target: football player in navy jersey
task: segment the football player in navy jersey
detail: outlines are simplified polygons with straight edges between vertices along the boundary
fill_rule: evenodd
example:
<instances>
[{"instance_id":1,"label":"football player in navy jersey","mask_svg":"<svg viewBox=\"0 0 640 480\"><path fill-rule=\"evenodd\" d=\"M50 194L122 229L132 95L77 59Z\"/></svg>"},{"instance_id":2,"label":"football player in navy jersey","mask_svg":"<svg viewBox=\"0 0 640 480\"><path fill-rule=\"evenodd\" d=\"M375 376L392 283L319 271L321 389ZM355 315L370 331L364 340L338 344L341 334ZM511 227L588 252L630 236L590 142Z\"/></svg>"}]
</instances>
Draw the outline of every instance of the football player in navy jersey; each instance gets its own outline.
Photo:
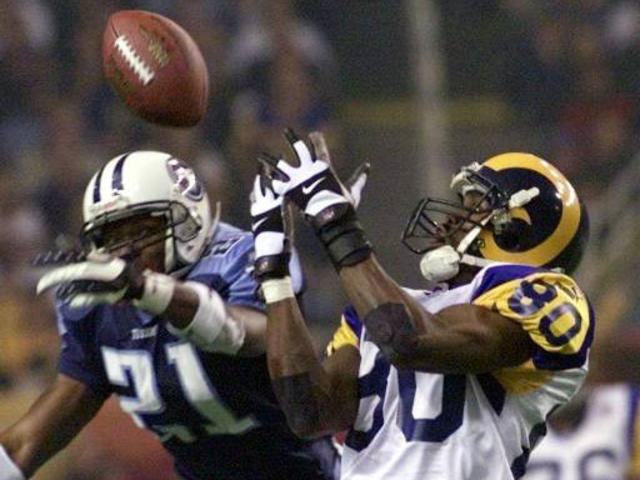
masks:
<instances>
[{"instance_id":1,"label":"football player in navy jersey","mask_svg":"<svg viewBox=\"0 0 640 480\"><path fill-rule=\"evenodd\" d=\"M332 461L316 455L323 444L302 441L291 433L273 395L264 356L266 319L252 272L255 245L251 234L212 218L207 194L191 168L165 152L138 151L117 156L102 167L88 183L83 202L85 253L76 262L53 266L39 281L38 293L58 285L56 305L61 342L59 375L23 417L0 435L0 480L16 480L31 476L39 466L67 444L97 412L112 392L119 396L121 405L140 427L151 430L174 457L176 471L186 480L227 479L325 479L320 460ZM301 275L296 259L288 267L293 274L296 292L301 286Z\"/></svg>"},{"instance_id":2,"label":"football player in navy jersey","mask_svg":"<svg viewBox=\"0 0 640 480\"><path fill-rule=\"evenodd\" d=\"M545 433L547 415L577 393L586 375L595 321L586 297L569 275L578 264L588 233L587 214L570 183L553 165L531 154L510 152L462 168L450 183L458 202L429 198L420 201L402 237L411 250L421 254L421 272L430 282L432 290L412 290L398 286L380 265L356 214L351 196L330 168L329 154L322 134L312 132L309 145L288 129L285 134L295 157L291 162L266 155L262 157L263 171L255 178L251 210L257 252L255 270L267 303L267 358L274 389L293 430L304 438L347 430L341 466L341 478L353 480L518 479L524 475L529 454ZM289 201L303 213L325 248L353 305L344 310L343 320L328 349L329 357L323 363L314 356L313 344L294 295L294 283L288 269L290 243L283 215Z\"/></svg>"}]
</instances>

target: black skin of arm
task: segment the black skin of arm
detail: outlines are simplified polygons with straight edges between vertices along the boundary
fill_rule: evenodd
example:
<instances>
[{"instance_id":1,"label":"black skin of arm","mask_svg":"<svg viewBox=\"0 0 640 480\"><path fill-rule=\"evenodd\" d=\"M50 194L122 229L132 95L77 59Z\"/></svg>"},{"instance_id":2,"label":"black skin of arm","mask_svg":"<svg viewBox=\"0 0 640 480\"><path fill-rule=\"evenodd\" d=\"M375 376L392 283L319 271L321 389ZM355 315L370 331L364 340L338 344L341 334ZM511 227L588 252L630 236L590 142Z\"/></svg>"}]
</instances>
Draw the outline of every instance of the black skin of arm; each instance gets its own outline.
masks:
<instances>
[{"instance_id":1,"label":"black skin of arm","mask_svg":"<svg viewBox=\"0 0 640 480\"><path fill-rule=\"evenodd\" d=\"M404 292L379 264L373 253L369 258L353 266L343 267L339 272L343 287L373 340L393 365L400 369L437 373L450 373L457 374L490 372L502 368L520 365L530 358L534 350L534 345L526 332L514 322L486 308L468 304L449 307L434 315L429 313L414 299Z\"/></svg>"},{"instance_id":2,"label":"black skin of arm","mask_svg":"<svg viewBox=\"0 0 640 480\"><path fill-rule=\"evenodd\" d=\"M304 438L311 438L344 430L354 423L358 407L357 380L360 357L358 349L352 345L342 346L322 363L316 352L296 299L292 298L272 303L267 305L267 355L268 367L274 390L292 431L297 435Z\"/></svg>"},{"instance_id":3,"label":"black skin of arm","mask_svg":"<svg viewBox=\"0 0 640 480\"><path fill-rule=\"evenodd\" d=\"M87 385L60 373L50 386L37 399L24 416L6 430L0 433L0 443L27 479L52 456L65 447L96 414L106 399L95 394Z\"/></svg>"}]
</instances>

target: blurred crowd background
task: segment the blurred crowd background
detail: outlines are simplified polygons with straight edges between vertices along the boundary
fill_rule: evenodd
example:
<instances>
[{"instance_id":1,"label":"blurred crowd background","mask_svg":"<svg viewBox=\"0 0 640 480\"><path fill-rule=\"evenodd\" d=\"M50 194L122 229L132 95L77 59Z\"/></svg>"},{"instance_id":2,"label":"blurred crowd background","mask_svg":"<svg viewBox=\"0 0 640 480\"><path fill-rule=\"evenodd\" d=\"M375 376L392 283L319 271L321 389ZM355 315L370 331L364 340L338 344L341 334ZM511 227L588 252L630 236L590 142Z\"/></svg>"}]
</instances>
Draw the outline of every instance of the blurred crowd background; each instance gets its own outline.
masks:
<instances>
[{"instance_id":1,"label":"blurred crowd background","mask_svg":"<svg viewBox=\"0 0 640 480\"><path fill-rule=\"evenodd\" d=\"M592 382L635 381L640 375L640 335L634 330L639 312L640 260L636 247L640 232L635 216L640 190L638 93L640 89L640 3L626 0L400 0L142 0L138 1L0 0L0 340L0 427L15 419L54 375L59 345L51 298L34 296L36 275L29 263L38 251L72 245L81 225L81 193L97 166L123 151L147 148L168 151L192 164L207 183L213 201L222 202L222 219L248 229L248 194L258 152L286 153L281 131L287 125L302 133L318 129L327 135L337 171L345 178L361 162L370 161L372 170L360 213L385 267L404 284L419 288L418 259L398 242L406 219L421 195L445 195L449 177L458 166L509 150L530 151L556 164L577 188L590 211L593 229L589 252L577 276L595 305L599 321L592 365ZM194 129L172 129L149 125L129 114L104 80L101 68L101 33L109 14L121 8L141 8L167 15L185 27L197 41L210 68L211 100L206 119ZM172 478L170 462L144 433L137 431L112 400L78 441L35 477L42 480L159 480ZM320 350L336 325L344 300L317 240L301 224L296 232L310 293L304 301Z\"/></svg>"}]
</instances>

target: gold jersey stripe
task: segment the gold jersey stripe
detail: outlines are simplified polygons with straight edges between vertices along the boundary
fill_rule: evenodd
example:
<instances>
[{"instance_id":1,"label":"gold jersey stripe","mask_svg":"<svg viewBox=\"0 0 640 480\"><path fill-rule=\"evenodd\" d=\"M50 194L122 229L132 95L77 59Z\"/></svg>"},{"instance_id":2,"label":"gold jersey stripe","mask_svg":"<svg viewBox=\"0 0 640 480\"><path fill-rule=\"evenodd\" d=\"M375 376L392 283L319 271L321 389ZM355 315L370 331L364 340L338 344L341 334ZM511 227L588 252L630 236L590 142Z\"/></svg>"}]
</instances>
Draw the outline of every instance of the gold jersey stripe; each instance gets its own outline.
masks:
<instances>
[{"instance_id":1,"label":"gold jersey stripe","mask_svg":"<svg viewBox=\"0 0 640 480\"><path fill-rule=\"evenodd\" d=\"M501 385L510 393L518 395L526 394L539 388L549 380L554 372L547 370L540 370L535 367L532 360L530 360L518 366L503 369L492 374Z\"/></svg>"},{"instance_id":2,"label":"gold jersey stripe","mask_svg":"<svg viewBox=\"0 0 640 480\"><path fill-rule=\"evenodd\" d=\"M545 351L570 356L578 353L583 346L591 321L587 299L571 278L565 275L549 272L539 272L526 277L505 282L486 292L472 302L477 305L492 309L503 316L519 323L527 332L532 340ZM519 366L502 369L492 373L498 382L510 393L520 395L536 390L549 380L554 372L536 368L531 358ZM565 310L570 313L557 316L549 323L549 313ZM535 298L525 297L523 290L526 290ZM522 282L528 282L529 288L523 289ZM546 317L546 326L541 328L541 324ZM551 344L548 338L550 334L555 344ZM575 312L579 315L580 319L576 319Z\"/></svg>"},{"instance_id":3,"label":"gold jersey stripe","mask_svg":"<svg viewBox=\"0 0 640 480\"><path fill-rule=\"evenodd\" d=\"M332 354L340 348L346 345L352 345L357 348L359 347L359 338L346 321L344 317L342 317L340 327L335 332L332 339L326 348L326 352L329 357Z\"/></svg>"},{"instance_id":4,"label":"gold jersey stripe","mask_svg":"<svg viewBox=\"0 0 640 480\"><path fill-rule=\"evenodd\" d=\"M539 272L520 279L512 280L499 285L478 297L473 303L477 305L492 309L500 314L517 322L526 330L534 342L548 352L570 355L579 352L585 340L591 321L588 304L585 296L571 278L562 274L550 272ZM525 282L530 285L529 292L531 298L523 288Z\"/></svg>"},{"instance_id":5,"label":"gold jersey stripe","mask_svg":"<svg viewBox=\"0 0 640 480\"><path fill-rule=\"evenodd\" d=\"M630 461L629 474L640 475L640 414L636 413L635 417L632 421L634 422L633 429L632 443L630 451Z\"/></svg>"}]
</instances>

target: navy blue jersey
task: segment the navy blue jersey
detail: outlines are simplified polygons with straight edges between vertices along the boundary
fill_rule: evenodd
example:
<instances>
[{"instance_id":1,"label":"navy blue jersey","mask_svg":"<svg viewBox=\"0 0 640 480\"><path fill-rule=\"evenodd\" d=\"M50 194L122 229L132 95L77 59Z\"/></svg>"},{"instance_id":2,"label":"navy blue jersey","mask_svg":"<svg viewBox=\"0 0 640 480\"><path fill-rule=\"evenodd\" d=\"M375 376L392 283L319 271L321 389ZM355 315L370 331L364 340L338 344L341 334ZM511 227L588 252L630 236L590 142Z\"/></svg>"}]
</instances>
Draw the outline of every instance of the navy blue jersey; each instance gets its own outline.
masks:
<instances>
[{"instance_id":1,"label":"navy blue jersey","mask_svg":"<svg viewBox=\"0 0 640 480\"><path fill-rule=\"evenodd\" d=\"M119 395L122 408L132 416L138 425L154 432L176 461L176 470L187 480L222 479L322 479L319 460L311 453L318 447L297 438L289 431L272 391L264 355L256 358L243 358L205 352L169 332L159 319L129 305L101 305L85 309L72 309L59 302L57 308L62 344L59 368L60 372L86 384L97 394L105 397L113 393ZM184 280L198 281L216 290L228 304L264 309L257 296L258 286L252 276L253 252L253 235L225 224L219 224L215 235L201 258L186 275ZM298 289L302 283L298 263L294 261L291 271Z\"/></svg>"}]
</instances>

